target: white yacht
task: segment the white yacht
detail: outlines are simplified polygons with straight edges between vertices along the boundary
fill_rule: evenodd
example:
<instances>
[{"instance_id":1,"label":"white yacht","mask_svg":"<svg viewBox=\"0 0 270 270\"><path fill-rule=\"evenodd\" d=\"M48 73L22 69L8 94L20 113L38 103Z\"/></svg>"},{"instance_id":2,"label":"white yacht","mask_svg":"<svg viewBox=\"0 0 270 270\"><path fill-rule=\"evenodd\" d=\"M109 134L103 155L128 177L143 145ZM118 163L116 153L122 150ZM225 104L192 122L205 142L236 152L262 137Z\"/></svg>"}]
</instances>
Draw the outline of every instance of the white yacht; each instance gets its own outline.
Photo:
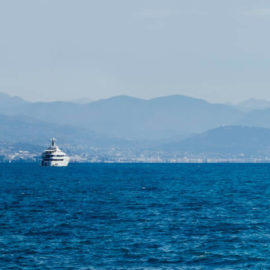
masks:
<instances>
[{"instance_id":1,"label":"white yacht","mask_svg":"<svg viewBox=\"0 0 270 270\"><path fill-rule=\"evenodd\" d=\"M51 144L48 149L43 152L42 157L41 166L52 166L63 167L68 166L70 158L62 151L59 148L56 144L55 141L54 137L51 141Z\"/></svg>"}]
</instances>

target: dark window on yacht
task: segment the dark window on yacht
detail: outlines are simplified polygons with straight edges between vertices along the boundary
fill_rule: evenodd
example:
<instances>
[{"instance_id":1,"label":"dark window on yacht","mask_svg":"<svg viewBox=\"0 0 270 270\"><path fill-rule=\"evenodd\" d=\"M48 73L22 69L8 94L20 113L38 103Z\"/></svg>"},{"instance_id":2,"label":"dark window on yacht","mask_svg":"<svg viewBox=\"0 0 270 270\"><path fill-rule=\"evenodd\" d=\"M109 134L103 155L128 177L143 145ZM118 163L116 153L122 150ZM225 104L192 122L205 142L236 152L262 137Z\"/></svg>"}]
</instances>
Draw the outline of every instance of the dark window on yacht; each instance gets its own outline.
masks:
<instances>
[{"instance_id":1,"label":"dark window on yacht","mask_svg":"<svg viewBox=\"0 0 270 270\"><path fill-rule=\"evenodd\" d=\"M58 157L65 157L65 155L46 155L45 158L49 158Z\"/></svg>"},{"instance_id":2,"label":"dark window on yacht","mask_svg":"<svg viewBox=\"0 0 270 270\"><path fill-rule=\"evenodd\" d=\"M64 159L49 159L45 158L44 161L64 161Z\"/></svg>"}]
</instances>

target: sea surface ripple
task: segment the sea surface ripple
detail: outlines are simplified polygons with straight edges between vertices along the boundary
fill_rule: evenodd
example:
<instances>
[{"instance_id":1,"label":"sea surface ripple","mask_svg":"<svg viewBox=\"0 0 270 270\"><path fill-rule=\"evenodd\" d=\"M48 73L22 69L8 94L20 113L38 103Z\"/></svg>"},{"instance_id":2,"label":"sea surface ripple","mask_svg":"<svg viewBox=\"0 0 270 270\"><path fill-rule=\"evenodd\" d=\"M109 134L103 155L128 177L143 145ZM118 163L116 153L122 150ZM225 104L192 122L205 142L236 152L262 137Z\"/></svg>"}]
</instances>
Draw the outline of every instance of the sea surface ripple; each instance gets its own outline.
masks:
<instances>
[{"instance_id":1,"label":"sea surface ripple","mask_svg":"<svg viewBox=\"0 0 270 270\"><path fill-rule=\"evenodd\" d=\"M43 168L35 164L0 164L0 269L149 269L270 269L270 164L72 164L67 168Z\"/></svg>"}]
</instances>

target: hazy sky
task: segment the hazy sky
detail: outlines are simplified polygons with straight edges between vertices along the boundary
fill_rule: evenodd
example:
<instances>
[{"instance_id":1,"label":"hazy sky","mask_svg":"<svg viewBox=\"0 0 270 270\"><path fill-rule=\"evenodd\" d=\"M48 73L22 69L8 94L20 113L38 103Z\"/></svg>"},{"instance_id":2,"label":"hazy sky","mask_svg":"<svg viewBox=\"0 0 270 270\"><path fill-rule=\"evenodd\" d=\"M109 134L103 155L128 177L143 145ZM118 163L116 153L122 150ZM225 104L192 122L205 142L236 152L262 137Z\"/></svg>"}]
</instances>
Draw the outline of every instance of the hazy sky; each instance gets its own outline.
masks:
<instances>
[{"instance_id":1,"label":"hazy sky","mask_svg":"<svg viewBox=\"0 0 270 270\"><path fill-rule=\"evenodd\" d=\"M0 0L0 92L21 96L29 100L69 100L84 97L96 99L123 94L146 98L174 94L181 94L204 98L211 101L234 102L252 97L270 99L270 0L120 0Z\"/></svg>"}]
</instances>

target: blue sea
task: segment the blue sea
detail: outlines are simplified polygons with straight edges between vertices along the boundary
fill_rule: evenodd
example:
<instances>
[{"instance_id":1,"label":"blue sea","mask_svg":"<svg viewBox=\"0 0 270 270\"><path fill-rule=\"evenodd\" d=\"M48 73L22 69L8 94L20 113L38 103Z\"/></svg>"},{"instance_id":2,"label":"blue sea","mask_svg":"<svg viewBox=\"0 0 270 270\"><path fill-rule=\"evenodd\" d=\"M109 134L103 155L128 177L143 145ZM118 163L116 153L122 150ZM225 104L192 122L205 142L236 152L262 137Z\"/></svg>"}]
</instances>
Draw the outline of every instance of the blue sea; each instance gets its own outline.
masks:
<instances>
[{"instance_id":1,"label":"blue sea","mask_svg":"<svg viewBox=\"0 0 270 270\"><path fill-rule=\"evenodd\" d=\"M66 168L58 168L40 167L36 164L0 164L0 269L146 269L270 269L270 164L72 164Z\"/></svg>"}]
</instances>

